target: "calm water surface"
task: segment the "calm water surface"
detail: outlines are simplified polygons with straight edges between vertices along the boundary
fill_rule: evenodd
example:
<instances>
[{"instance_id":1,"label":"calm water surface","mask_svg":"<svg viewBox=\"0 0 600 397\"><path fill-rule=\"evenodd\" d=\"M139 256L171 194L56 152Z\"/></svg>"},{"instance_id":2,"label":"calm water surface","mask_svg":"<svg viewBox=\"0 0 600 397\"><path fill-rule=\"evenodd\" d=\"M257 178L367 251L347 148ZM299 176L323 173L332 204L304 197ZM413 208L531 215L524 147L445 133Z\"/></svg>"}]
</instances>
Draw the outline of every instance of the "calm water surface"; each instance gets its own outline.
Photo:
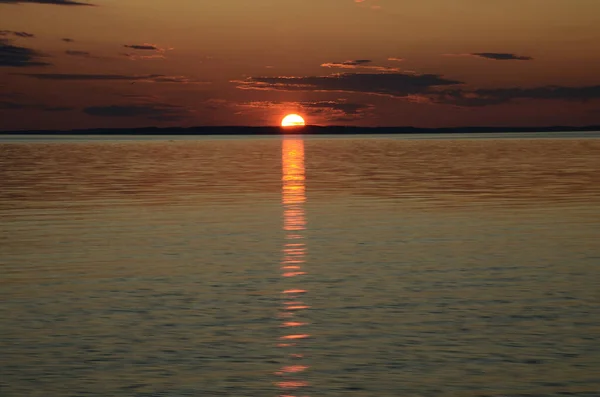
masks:
<instances>
[{"instance_id":1,"label":"calm water surface","mask_svg":"<svg viewBox=\"0 0 600 397\"><path fill-rule=\"evenodd\" d=\"M38 396L439 396L443 397L508 396L600 397L600 140L577 137L519 139L489 136L478 139L407 139L392 137L174 139L2 139L0 154L0 397Z\"/></svg>"}]
</instances>

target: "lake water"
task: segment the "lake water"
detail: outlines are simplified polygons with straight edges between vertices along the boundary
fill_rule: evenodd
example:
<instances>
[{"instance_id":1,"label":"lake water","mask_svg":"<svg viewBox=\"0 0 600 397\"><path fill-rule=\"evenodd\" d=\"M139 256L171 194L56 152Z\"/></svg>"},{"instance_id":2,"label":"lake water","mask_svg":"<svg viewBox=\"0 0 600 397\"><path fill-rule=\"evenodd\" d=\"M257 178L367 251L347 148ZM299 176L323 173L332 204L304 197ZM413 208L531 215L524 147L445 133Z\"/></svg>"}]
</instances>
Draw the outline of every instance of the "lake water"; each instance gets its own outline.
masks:
<instances>
[{"instance_id":1,"label":"lake water","mask_svg":"<svg viewBox=\"0 0 600 397\"><path fill-rule=\"evenodd\" d=\"M0 389L1 397L106 396L370 396L493 397L600 396L600 141L597 134L527 135L527 139L489 135L482 136L372 137L128 137L3 137L0 143Z\"/></svg>"}]
</instances>

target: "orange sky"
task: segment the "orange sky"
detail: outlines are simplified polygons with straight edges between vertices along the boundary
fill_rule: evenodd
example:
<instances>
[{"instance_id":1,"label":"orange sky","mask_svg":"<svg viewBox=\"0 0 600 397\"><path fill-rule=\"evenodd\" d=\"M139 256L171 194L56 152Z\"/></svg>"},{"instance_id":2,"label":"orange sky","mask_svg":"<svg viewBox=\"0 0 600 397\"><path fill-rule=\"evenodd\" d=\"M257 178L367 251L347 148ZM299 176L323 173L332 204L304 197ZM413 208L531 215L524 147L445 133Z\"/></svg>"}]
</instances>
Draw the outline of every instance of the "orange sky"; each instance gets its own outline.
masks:
<instances>
[{"instance_id":1,"label":"orange sky","mask_svg":"<svg viewBox=\"0 0 600 397\"><path fill-rule=\"evenodd\" d=\"M449 126L470 125L569 125L600 124L600 50L600 2L596 0L400 0L314 0L292 1L270 0L220 0L211 2L194 0L0 0L0 130L114 127L215 125L276 125L286 112L298 112L313 124Z\"/></svg>"}]
</instances>

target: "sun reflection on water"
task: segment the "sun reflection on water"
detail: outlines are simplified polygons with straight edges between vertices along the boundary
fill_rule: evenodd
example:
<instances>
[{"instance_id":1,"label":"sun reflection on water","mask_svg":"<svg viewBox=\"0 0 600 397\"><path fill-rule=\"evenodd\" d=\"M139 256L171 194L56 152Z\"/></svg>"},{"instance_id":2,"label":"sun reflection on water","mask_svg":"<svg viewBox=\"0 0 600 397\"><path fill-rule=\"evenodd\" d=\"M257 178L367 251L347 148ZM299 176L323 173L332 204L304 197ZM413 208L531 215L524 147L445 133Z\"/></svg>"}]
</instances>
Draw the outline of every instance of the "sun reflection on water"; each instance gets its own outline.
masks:
<instances>
[{"instance_id":1,"label":"sun reflection on water","mask_svg":"<svg viewBox=\"0 0 600 397\"><path fill-rule=\"evenodd\" d=\"M305 373L309 368L306 362L306 354L302 353L304 347L303 343L312 336L305 331L309 323L302 318L305 310L311 307L302 300L308 291L299 287L302 281L301 277L308 273L304 270L306 251L305 237L306 223L304 205L306 201L305 185L304 146L303 140L296 137L283 138L282 145L282 193L283 215L283 229L285 233L285 243L282 251L281 270L281 275L288 288L282 291L282 305L280 315L283 321L281 325L284 332L278 339L283 342L276 345L285 350L285 357L283 366L275 374L279 378L277 384L285 397L296 397L295 392L305 389L309 386Z\"/></svg>"}]
</instances>

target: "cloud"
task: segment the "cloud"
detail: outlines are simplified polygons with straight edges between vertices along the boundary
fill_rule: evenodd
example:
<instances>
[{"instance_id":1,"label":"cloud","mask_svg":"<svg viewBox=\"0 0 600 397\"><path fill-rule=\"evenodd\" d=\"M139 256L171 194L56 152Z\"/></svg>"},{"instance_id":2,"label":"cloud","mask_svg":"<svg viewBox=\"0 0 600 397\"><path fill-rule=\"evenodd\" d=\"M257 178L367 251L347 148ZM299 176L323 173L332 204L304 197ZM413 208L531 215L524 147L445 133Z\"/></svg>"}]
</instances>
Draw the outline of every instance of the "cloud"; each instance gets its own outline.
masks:
<instances>
[{"instance_id":1,"label":"cloud","mask_svg":"<svg viewBox=\"0 0 600 397\"><path fill-rule=\"evenodd\" d=\"M515 54L509 53L501 53L483 52L481 53L455 54L444 54L444 56L461 57L474 57L495 60L501 61L512 60L520 60L524 61L529 60L533 60L533 58L528 56L520 56Z\"/></svg>"},{"instance_id":2,"label":"cloud","mask_svg":"<svg viewBox=\"0 0 600 397\"><path fill-rule=\"evenodd\" d=\"M21 31L20 31L0 30L0 36L6 36L10 35L23 38L34 38L35 36L36 35L27 32Z\"/></svg>"},{"instance_id":3,"label":"cloud","mask_svg":"<svg viewBox=\"0 0 600 397\"><path fill-rule=\"evenodd\" d=\"M350 103L343 100L337 101L319 101L289 102L267 101L256 101L239 104L237 105L241 107L264 109L277 108L283 107L301 109L315 109L316 111L320 111L324 109L329 109L342 112L345 114L355 114L362 110L370 108L372 105L357 103Z\"/></svg>"},{"instance_id":4,"label":"cloud","mask_svg":"<svg viewBox=\"0 0 600 397\"><path fill-rule=\"evenodd\" d=\"M320 101L288 102L266 101L257 101L237 104L237 107L250 110L268 111L268 113L284 113L293 111L321 121L346 121L355 120L364 117L368 111L374 108L374 105L359 103L352 103L342 99L334 101Z\"/></svg>"},{"instance_id":5,"label":"cloud","mask_svg":"<svg viewBox=\"0 0 600 397\"><path fill-rule=\"evenodd\" d=\"M74 108L69 107L51 106L43 106L42 110L49 111L57 112L62 111L67 111L74 110Z\"/></svg>"},{"instance_id":6,"label":"cloud","mask_svg":"<svg viewBox=\"0 0 600 397\"><path fill-rule=\"evenodd\" d=\"M400 70L396 68L379 66L369 64L373 62L371 60L363 59L357 60L350 60L342 62L334 62L324 63L319 66L328 68L351 69L367 69L385 72L399 72Z\"/></svg>"},{"instance_id":7,"label":"cloud","mask_svg":"<svg viewBox=\"0 0 600 397\"><path fill-rule=\"evenodd\" d=\"M61 41L65 42L70 43L74 42L75 40L71 38L61 38Z\"/></svg>"},{"instance_id":8,"label":"cloud","mask_svg":"<svg viewBox=\"0 0 600 397\"><path fill-rule=\"evenodd\" d=\"M162 54L144 55L140 55L129 53L122 53L119 55L121 55L128 58L133 61L140 60L164 60L165 56Z\"/></svg>"},{"instance_id":9,"label":"cloud","mask_svg":"<svg viewBox=\"0 0 600 397\"><path fill-rule=\"evenodd\" d=\"M332 92L349 92L382 95L394 97L408 97L413 95L427 93L438 87L463 84L459 81L447 79L438 75L426 74L393 73L365 74L344 73L325 76L289 77L252 77L242 81L234 81L239 89L294 91Z\"/></svg>"},{"instance_id":10,"label":"cloud","mask_svg":"<svg viewBox=\"0 0 600 397\"><path fill-rule=\"evenodd\" d=\"M211 98L202 102L204 110L205 109L211 111L213 111L225 108L230 108L234 106L239 106L239 104L234 104L231 102L227 100L215 98Z\"/></svg>"},{"instance_id":11,"label":"cloud","mask_svg":"<svg viewBox=\"0 0 600 397\"><path fill-rule=\"evenodd\" d=\"M172 48L161 48L156 45L152 44L144 43L145 44L124 45L124 47L136 50L145 51L154 51L155 53L151 55L141 55L134 53L121 53L120 55L124 56L132 60L160 60L165 59L165 55L164 55L167 50L172 50Z\"/></svg>"},{"instance_id":12,"label":"cloud","mask_svg":"<svg viewBox=\"0 0 600 397\"><path fill-rule=\"evenodd\" d=\"M372 108L374 106L360 103L351 103L343 101L315 101L317 102L302 103L302 106L308 109L317 109L318 111L326 109L329 109L334 111L338 111L346 115L355 115L365 110Z\"/></svg>"},{"instance_id":13,"label":"cloud","mask_svg":"<svg viewBox=\"0 0 600 397\"><path fill-rule=\"evenodd\" d=\"M119 75L113 74L78 74L56 73L50 73L46 74L40 73L36 73L34 74L19 74L21 75L42 80L56 80L75 81L98 80L118 80L133 81L138 80L142 78L142 76Z\"/></svg>"},{"instance_id":14,"label":"cloud","mask_svg":"<svg viewBox=\"0 0 600 397\"><path fill-rule=\"evenodd\" d=\"M5 98L14 99L23 98L25 95L19 92L13 92L5 90L0 90L0 98ZM0 84L0 88L6 88L6 84Z\"/></svg>"},{"instance_id":15,"label":"cloud","mask_svg":"<svg viewBox=\"0 0 600 397\"><path fill-rule=\"evenodd\" d=\"M72 50L68 50L64 52L66 53L65 54L72 56L88 58L98 58L85 51Z\"/></svg>"},{"instance_id":16,"label":"cloud","mask_svg":"<svg viewBox=\"0 0 600 397\"><path fill-rule=\"evenodd\" d=\"M387 59L389 60L387 61L391 61L402 62L405 60L403 58L391 57Z\"/></svg>"},{"instance_id":17,"label":"cloud","mask_svg":"<svg viewBox=\"0 0 600 397\"><path fill-rule=\"evenodd\" d=\"M27 103L12 101L0 101L0 110L15 110L32 109L45 111L56 112L73 110L73 108L67 107L51 106L40 104L35 104Z\"/></svg>"},{"instance_id":18,"label":"cloud","mask_svg":"<svg viewBox=\"0 0 600 397\"><path fill-rule=\"evenodd\" d=\"M514 54L506 53L474 53L471 55L494 60L531 60L534 58L527 56L519 56Z\"/></svg>"},{"instance_id":19,"label":"cloud","mask_svg":"<svg viewBox=\"0 0 600 397\"><path fill-rule=\"evenodd\" d=\"M433 100L437 103L450 104L459 106L472 107L494 105L507 103L521 99L546 100L584 101L600 100L600 85L593 86L570 87L558 86L548 86L529 88L522 88L518 87L514 88L478 89L473 91L455 90L447 90L433 95Z\"/></svg>"},{"instance_id":20,"label":"cloud","mask_svg":"<svg viewBox=\"0 0 600 397\"><path fill-rule=\"evenodd\" d=\"M177 76L155 75L150 75L149 77L140 79L139 81L142 82L165 83L172 83L195 84L210 84L209 82L203 81L194 80L188 77L184 76Z\"/></svg>"},{"instance_id":21,"label":"cloud","mask_svg":"<svg viewBox=\"0 0 600 397\"><path fill-rule=\"evenodd\" d=\"M20 73L20 75L41 80L79 81L125 81L145 83L170 83L193 84L208 84L208 82L199 81L185 76L153 75L130 75L108 74L79 74L57 73Z\"/></svg>"},{"instance_id":22,"label":"cloud","mask_svg":"<svg viewBox=\"0 0 600 397\"><path fill-rule=\"evenodd\" d=\"M83 109L83 112L89 115L99 117L142 117L160 121L176 121L184 119L191 113L189 109L179 106L161 103L147 103L143 104L138 104L116 105L88 107Z\"/></svg>"},{"instance_id":23,"label":"cloud","mask_svg":"<svg viewBox=\"0 0 600 397\"><path fill-rule=\"evenodd\" d=\"M372 60L362 59L358 59L360 60L351 60L343 62L335 62L323 64L320 66L327 67L342 67L352 68L363 65L368 64L372 62Z\"/></svg>"},{"instance_id":24,"label":"cloud","mask_svg":"<svg viewBox=\"0 0 600 397\"><path fill-rule=\"evenodd\" d=\"M44 54L33 49L10 44L9 40L0 39L0 67L21 67L44 66L50 65L50 63L41 61L40 58L44 57Z\"/></svg>"},{"instance_id":25,"label":"cloud","mask_svg":"<svg viewBox=\"0 0 600 397\"><path fill-rule=\"evenodd\" d=\"M138 50L144 50L161 51L162 49L155 45L151 44L145 44L141 45L124 45L124 47L133 49Z\"/></svg>"},{"instance_id":26,"label":"cloud","mask_svg":"<svg viewBox=\"0 0 600 397\"><path fill-rule=\"evenodd\" d=\"M26 107L25 105L17 102L7 101L0 101L0 110L13 110L22 109Z\"/></svg>"},{"instance_id":27,"label":"cloud","mask_svg":"<svg viewBox=\"0 0 600 397\"><path fill-rule=\"evenodd\" d=\"M234 81L239 89L278 91L339 92L362 93L395 97L418 103L453 105L463 107L476 107L505 104L519 100L551 100L587 102L600 100L600 85L582 86L578 87L556 86L469 89L460 88L463 82L449 79L439 75L431 74L385 73L375 74L343 73L325 76L289 77L252 77L242 81ZM317 109L328 109L349 114L353 113L353 104L344 102L315 102L311 103L296 103L303 110ZM365 108L357 107L355 111L358 112Z\"/></svg>"},{"instance_id":28,"label":"cloud","mask_svg":"<svg viewBox=\"0 0 600 397\"><path fill-rule=\"evenodd\" d=\"M74 6L95 6L92 4L78 1L70 0L0 0L0 4L11 4L28 3L47 4L51 5Z\"/></svg>"}]
</instances>

